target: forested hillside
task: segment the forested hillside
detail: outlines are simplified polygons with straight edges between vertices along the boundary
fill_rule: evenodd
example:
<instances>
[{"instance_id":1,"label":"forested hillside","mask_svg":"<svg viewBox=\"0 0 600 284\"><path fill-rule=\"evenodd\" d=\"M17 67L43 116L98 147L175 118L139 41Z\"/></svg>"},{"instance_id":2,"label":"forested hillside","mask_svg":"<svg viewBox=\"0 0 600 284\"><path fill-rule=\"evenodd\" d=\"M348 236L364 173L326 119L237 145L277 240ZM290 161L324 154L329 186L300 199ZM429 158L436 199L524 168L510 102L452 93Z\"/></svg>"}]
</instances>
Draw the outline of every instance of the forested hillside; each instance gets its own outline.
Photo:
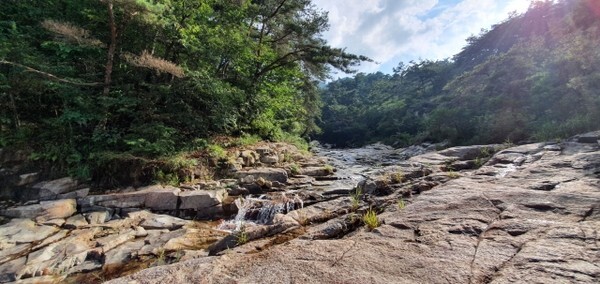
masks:
<instances>
[{"instance_id":1,"label":"forested hillside","mask_svg":"<svg viewBox=\"0 0 600 284\"><path fill-rule=\"evenodd\" d=\"M319 114L319 102L316 82L325 78L331 67L350 73L352 67L368 58L346 53L343 49L331 48L320 36L328 26L327 15L313 6L310 0L267 0L261 1L239 0L181 0L177 1L127 0L2 0L0 5L0 147L14 151L24 148L29 154L29 160L45 166L51 175L71 174L86 179L98 174L109 176L134 167L139 168L160 158L175 156L182 151L204 149L210 137L222 135L254 135L264 139L282 139L306 135L316 129L314 120Z\"/></svg>"},{"instance_id":2,"label":"forested hillside","mask_svg":"<svg viewBox=\"0 0 600 284\"><path fill-rule=\"evenodd\" d=\"M400 146L427 141L436 142L446 140L453 144L500 143L509 140L513 142L559 138L600 128L600 20L600 2L592 0L562 0L558 1L539 1L532 4L525 14L511 16L503 22L468 39L465 47L451 59L439 61L425 60L398 65L393 74L358 74L354 77L341 79L328 84L322 93L324 106L321 126L324 132L318 139L340 146L356 146L379 141Z\"/></svg>"}]
</instances>

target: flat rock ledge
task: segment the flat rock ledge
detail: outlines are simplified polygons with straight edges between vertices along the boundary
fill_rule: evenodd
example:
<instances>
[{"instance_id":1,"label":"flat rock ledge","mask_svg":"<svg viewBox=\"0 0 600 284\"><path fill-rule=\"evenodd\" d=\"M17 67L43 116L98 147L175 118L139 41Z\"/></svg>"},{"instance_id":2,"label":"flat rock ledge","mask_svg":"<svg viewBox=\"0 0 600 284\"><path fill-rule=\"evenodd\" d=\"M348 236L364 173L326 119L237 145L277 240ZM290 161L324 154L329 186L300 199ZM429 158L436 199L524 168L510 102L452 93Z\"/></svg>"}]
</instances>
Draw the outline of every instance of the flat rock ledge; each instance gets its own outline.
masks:
<instances>
[{"instance_id":1,"label":"flat rock ledge","mask_svg":"<svg viewBox=\"0 0 600 284\"><path fill-rule=\"evenodd\" d=\"M413 186L418 182L432 182L425 190L413 190L413 197L406 195L406 207L390 203L379 216L382 225L371 231L361 228L338 239L293 238L280 244L246 254L243 249L227 251L219 256L208 256L174 264L147 269L129 276L112 280L107 283L379 283L600 283L600 153L599 136L597 132L559 143L541 143L502 148L500 146L458 148L415 156L407 161L412 169L420 165L430 171L405 187ZM260 241L256 241L239 248L257 247ZM453 166L462 165L464 170L453 170Z\"/></svg>"}]
</instances>

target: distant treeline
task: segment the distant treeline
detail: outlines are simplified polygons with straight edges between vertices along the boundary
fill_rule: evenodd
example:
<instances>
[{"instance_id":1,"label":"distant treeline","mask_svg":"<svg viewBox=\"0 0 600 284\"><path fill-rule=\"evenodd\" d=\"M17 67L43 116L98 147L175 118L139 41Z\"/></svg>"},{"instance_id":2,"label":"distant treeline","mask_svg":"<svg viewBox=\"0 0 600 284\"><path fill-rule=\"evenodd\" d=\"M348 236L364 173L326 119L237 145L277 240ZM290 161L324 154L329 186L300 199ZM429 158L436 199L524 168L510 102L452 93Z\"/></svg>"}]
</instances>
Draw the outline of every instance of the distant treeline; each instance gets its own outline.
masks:
<instances>
[{"instance_id":1,"label":"distant treeline","mask_svg":"<svg viewBox=\"0 0 600 284\"><path fill-rule=\"evenodd\" d=\"M559 138L600 128L600 2L591 0L535 1L526 13L515 15L476 36L467 39L467 45L451 59L439 61L427 60L405 64L400 63L391 76L381 73L359 74L352 78L339 79L328 84L322 92L323 105L320 140L340 146L356 146L379 141L399 146L428 141L436 142L446 140L454 144L499 143L509 140L515 142Z\"/></svg>"}]
</instances>

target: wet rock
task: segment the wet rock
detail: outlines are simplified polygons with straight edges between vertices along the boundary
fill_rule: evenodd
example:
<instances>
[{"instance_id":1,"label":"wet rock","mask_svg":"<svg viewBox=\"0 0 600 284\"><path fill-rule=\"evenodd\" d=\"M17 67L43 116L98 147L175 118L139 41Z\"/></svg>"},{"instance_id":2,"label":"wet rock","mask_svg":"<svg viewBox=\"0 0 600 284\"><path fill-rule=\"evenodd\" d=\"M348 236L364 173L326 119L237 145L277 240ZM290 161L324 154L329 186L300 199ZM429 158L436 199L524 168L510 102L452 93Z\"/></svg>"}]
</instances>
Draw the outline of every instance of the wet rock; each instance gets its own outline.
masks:
<instances>
[{"instance_id":1,"label":"wet rock","mask_svg":"<svg viewBox=\"0 0 600 284\"><path fill-rule=\"evenodd\" d=\"M275 235L291 228L299 227L300 225L295 219L281 214L277 214L272 225L259 225L246 227L243 232L245 235L245 241L249 241ZM227 249L240 245L239 232L226 236L209 247L209 255L215 255Z\"/></svg>"},{"instance_id":2,"label":"wet rock","mask_svg":"<svg viewBox=\"0 0 600 284\"><path fill-rule=\"evenodd\" d=\"M228 195L231 196L236 196L245 195L249 194L249 190L243 187L241 187L238 185L234 185L232 186L227 188Z\"/></svg>"},{"instance_id":3,"label":"wet rock","mask_svg":"<svg viewBox=\"0 0 600 284\"><path fill-rule=\"evenodd\" d=\"M208 247L220 239L227 235L227 233L210 228L197 227L193 228L187 228L184 235L169 239L162 247L162 248L168 251L179 251L193 249L198 250L202 250Z\"/></svg>"},{"instance_id":4,"label":"wet rock","mask_svg":"<svg viewBox=\"0 0 600 284\"><path fill-rule=\"evenodd\" d=\"M288 180L288 175L285 169L277 168L254 168L256 169L243 170L236 173L236 177L241 180L247 180L251 177L252 181L262 178L268 181L276 181L284 183Z\"/></svg>"},{"instance_id":5,"label":"wet rock","mask_svg":"<svg viewBox=\"0 0 600 284\"><path fill-rule=\"evenodd\" d=\"M97 270L103 267L102 263L100 263L96 261L91 260L87 260L82 263L75 266L74 266L68 270L65 274L68 275L79 273L84 273L91 272L95 270Z\"/></svg>"},{"instance_id":6,"label":"wet rock","mask_svg":"<svg viewBox=\"0 0 600 284\"><path fill-rule=\"evenodd\" d=\"M67 219L63 227L67 229L76 229L85 227L89 225L88 221L86 219L83 215L79 214L77 214Z\"/></svg>"},{"instance_id":7,"label":"wet rock","mask_svg":"<svg viewBox=\"0 0 600 284\"><path fill-rule=\"evenodd\" d=\"M169 240L178 238L186 234L186 229L179 229L174 231L162 230L147 230L148 235L144 240L144 246L136 253L139 255L149 255L151 254L158 255L162 252L164 252L164 246Z\"/></svg>"},{"instance_id":8,"label":"wet rock","mask_svg":"<svg viewBox=\"0 0 600 284\"><path fill-rule=\"evenodd\" d=\"M104 273L110 273L120 268L133 258L131 257L144 246L144 240L140 240L126 243L115 248L105 253L104 262L102 268Z\"/></svg>"},{"instance_id":9,"label":"wet rock","mask_svg":"<svg viewBox=\"0 0 600 284\"><path fill-rule=\"evenodd\" d=\"M33 186L33 188L39 190L39 196L40 200L47 200L56 199L59 194L61 194L73 191L77 188L79 182L69 177L59 179L50 181L41 182Z\"/></svg>"}]
</instances>

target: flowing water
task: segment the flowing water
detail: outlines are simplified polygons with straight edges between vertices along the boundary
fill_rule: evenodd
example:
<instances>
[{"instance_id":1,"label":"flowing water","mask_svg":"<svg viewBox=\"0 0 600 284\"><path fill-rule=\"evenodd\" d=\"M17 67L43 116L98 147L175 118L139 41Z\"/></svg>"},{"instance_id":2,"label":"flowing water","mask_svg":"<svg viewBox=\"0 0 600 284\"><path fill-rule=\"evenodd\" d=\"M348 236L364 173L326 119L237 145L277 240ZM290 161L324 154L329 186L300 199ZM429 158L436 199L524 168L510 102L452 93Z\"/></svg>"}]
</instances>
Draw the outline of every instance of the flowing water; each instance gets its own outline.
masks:
<instances>
[{"instance_id":1,"label":"flowing water","mask_svg":"<svg viewBox=\"0 0 600 284\"><path fill-rule=\"evenodd\" d=\"M248 196L236 199L235 204L239 211L233 219L225 221L218 226L218 230L233 231L239 231L244 226L258 224L270 224L277 213L284 214L304 207L306 196L324 196L347 195L372 171L387 165L395 163L403 159L397 150L381 144L374 144L362 148L348 149L329 149L319 146L313 146L313 152L318 156L326 158L328 164L334 166L336 171L332 177L328 177L328 181L316 181L309 186L300 190L291 190L284 192L271 193L258 196Z\"/></svg>"}]
</instances>

